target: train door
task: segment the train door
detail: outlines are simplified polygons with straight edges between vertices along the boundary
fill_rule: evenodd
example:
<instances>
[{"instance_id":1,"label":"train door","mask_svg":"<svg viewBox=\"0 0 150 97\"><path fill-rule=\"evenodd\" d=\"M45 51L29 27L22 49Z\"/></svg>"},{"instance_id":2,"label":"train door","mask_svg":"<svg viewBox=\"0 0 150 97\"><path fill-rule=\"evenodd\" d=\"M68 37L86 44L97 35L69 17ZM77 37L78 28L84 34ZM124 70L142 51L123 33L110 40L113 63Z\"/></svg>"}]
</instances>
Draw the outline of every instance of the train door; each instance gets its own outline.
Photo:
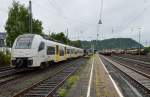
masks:
<instances>
[{"instance_id":1,"label":"train door","mask_svg":"<svg viewBox=\"0 0 150 97\"><path fill-rule=\"evenodd\" d=\"M59 52L60 54L59 50L59 46L57 45L56 44L56 48L55 52L56 50L55 56L55 60L56 62L60 61L60 56Z\"/></svg>"},{"instance_id":2,"label":"train door","mask_svg":"<svg viewBox=\"0 0 150 97\"><path fill-rule=\"evenodd\" d=\"M64 55L66 61L68 56L67 52L67 48L65 46L65 54Z\"/></svg>"},{"instance_id":3,"label":"train door","mask_svg":"<svg viewBox=\"0 0 150 97\"><path fill-rule=\"evenodd\" d=\"M45 63L45 54L46 56L45 43L43 42L41 42L38 49L38 59L36 60L39 64L40 63L41 66L44 61Z\"/></svg>"}]
</instances>

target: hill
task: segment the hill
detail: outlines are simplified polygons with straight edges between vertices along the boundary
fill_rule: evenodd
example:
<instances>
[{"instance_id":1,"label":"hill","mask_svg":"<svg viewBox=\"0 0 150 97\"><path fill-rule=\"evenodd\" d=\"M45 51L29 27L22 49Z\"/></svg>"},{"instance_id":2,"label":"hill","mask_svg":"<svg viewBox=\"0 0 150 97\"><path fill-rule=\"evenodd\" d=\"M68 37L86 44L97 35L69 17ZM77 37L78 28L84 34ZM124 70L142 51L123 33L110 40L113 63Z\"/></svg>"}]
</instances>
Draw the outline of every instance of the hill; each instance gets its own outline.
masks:
<instances>
[{"instance_id":1,"label":"hill","mask_svg":"<svg viewBox=\"0 0 150 97\"><path fill-rule=\"evenodd\" d=\"M82 47L88 49L92 47L96 48L97 49L123 49L134 48L138 48L139 47L139 43L134 40L130 38L113 38L109 39L101 40L102 41L98 40L96 43L96 40L88 41L81 41ZM141 45L141 49L142 48L145 46Z\"/></svg>"}]
</instances>

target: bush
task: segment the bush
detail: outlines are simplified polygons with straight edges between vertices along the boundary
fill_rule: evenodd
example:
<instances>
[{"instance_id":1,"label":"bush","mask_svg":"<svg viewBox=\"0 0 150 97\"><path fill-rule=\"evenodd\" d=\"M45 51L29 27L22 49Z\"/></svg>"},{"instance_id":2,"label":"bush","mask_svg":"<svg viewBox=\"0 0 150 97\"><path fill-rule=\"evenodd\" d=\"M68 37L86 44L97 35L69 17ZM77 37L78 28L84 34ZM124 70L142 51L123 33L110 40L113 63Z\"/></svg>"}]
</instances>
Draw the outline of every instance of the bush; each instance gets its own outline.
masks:
<instances>
[{"instance_id":1,"label":"bush","mask_svg":"<svg viewBox=\"0 0 150 97\"><path fill-rule=\"evenodd\" d=\"M58 95L61 97L65 97L67 93L67 90L65 89L59 89Z\"/></svg>"},{"instance_id":2,"label":"bush","mask_svg":"<svg viewBox=\"0 0 150 97\"><path fill-rule=\"evenodd\" d=\"M77 77L76 76L72 76L67 80L66 84L66 88L69 89L70 89L73 84L74 84L77 79Z\"/></svg>"},{"instance_id":3,"label":"bush","mask_svg":"<svg viewBox=\"0 0 150 97\"><path fill-rule=\"evenodd\" d=\"M5 54L2 52L0 52L0 66L6 66L10 64L10 57L11 59L10 54L11 53L6 52L6 54Z\"/></svg>"},{"instance_id":4,"label":"bush","mask_svg":"<svg viewBox=\"0 0 150 97\"><path fill-rule=\"evenodd\" d=\"M143 52L147 54L150 53L150 47L145 47Z\"/></svg>"},{"instance_id":5,"label":"bush","mask_svg":"<svg viewBox=\"0 0 150 97\"><path fill-rule=\"evenodd\" d=\"M77 76L73 75L74 76L69 77L69 80L68 78L63 87L58 90L58 95L61 97L65 97L66 96L68 91L73 85L77 79Z\"/></svg>"}]
</instances>

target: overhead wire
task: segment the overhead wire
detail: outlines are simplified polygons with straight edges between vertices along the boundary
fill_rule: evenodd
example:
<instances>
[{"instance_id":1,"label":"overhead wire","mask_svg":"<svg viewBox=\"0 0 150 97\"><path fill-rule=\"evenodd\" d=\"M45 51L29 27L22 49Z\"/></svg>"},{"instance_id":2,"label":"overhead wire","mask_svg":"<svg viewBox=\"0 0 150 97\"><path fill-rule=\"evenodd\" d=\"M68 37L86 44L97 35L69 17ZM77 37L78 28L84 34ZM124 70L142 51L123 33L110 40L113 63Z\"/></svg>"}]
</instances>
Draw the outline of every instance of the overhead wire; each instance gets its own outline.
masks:
<instances>
[{"instance_id":1,"label":"overhead wire","mask_svg":"<svg viewBox=\"0 0 150 97\"><path fill-rule=\"evenodd\" d=\"M72 23L76 23L74 22L79 23L86 25L97 25L93 23L88 23L84 21L73 19L69 17L65 16L64 15L64 11L59 9L62 9L59 7L54 6L55 5L51 2L55 0L50 0L52 1L48 0L49 4L52 6L54 7L53 8L57 11L57 15L58 14L64 19ZM56 2L54 3L58 6L58 4L56 4ZM61 13L61 14L60 15L60 13Z\"/></svg>"},{"instance_id":2,"label":"overhead wire","mask_svg":"<svg viewBox=\"0 0 150 97\"><path fill-rule=\"evenodd\" d=\"M143 8L142 11L139 12L137 15L133 17L132 19L130 19L130 21L127 22L124 26L121 27L124 27L123 29L120 30L123 31L130 27L131 23L132 23L137 20L140 17L146 12L146 10L148 10L148 7L150 7L150 4L149 4ZM133 13L132 14L133 14ZM135 14L135 13L134 13ZM130 18L131 18L131 17Z\"/></svg>"}]
</instances>

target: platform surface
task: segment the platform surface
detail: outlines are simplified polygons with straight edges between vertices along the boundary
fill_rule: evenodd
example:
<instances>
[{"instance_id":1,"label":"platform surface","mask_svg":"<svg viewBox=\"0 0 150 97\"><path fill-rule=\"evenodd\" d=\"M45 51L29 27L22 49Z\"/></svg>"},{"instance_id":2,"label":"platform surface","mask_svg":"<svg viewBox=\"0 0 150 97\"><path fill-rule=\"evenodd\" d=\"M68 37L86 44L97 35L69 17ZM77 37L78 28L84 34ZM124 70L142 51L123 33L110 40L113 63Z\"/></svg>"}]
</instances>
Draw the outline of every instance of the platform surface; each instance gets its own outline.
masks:
<instances>
[{"instance_id":1,"label":"platform surface","mask_svg":"<svg viewBox=\"0 0 150 97\"><path fill-rule=\"evenodd\" d=\"M93 58L92 56L89 62L85 68L82 72L82 74L81 74L79 79L73 87L69 92L70 93L66 96L68 97L119 97L118 93L115 88L113 83L108 74L104 68L103 64L102 64L100 59L98 55L94 55Z\"/></svg>"}]
</instances>

